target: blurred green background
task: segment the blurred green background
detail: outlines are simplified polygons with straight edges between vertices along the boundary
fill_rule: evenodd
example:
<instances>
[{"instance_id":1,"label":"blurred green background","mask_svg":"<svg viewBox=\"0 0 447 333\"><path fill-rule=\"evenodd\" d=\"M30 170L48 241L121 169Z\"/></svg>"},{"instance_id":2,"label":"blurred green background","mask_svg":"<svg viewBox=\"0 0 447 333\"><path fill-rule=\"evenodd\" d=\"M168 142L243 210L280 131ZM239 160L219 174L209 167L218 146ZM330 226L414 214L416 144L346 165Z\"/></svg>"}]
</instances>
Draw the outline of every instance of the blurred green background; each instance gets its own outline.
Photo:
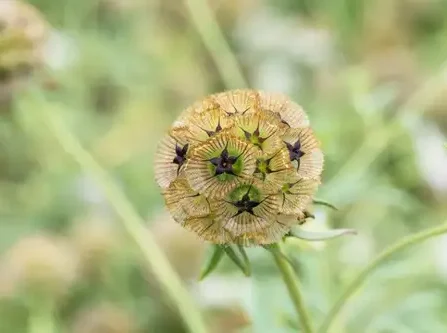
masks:
<instances>
[{"instance_id":1,"label":"blurred green background","mask_svg":"<svg viewBox=\"0 0 447 333\"><path fill-rule=\"evenodd\" d=\"M382 249L409 234L444 223L447 213L447 0L191 0L186 2L170 0L31 0L53 29L46 53L47 70L28 85L32 88L14 91L12 103L0 105L0 332L73 333L187 332L175 308L167 298L93 178L87 176L63 149L45 124L43 108L55 112L114 179L142 217L204 313L212 333L250 332L261 333L298 332L299 326L286 290L269 254L261 248L248 249L255 273L247 279L227 259L205 282L196 282L208 246L176 225L164 210L163 202L153 178L153 156L159 138L184 108L203 96L240 85L239 75L227 60L234 56L251 88L285 92L306 109L326 156L323 184L317 196L340 207L338 212L314 206L315 219L305 224L309 230L354 227L359 233L325 243L290 240L284 245L301 278L304 296L315 323L319 324L348 281ZM377 270L347 304L330 332L337 333L447 333L447 237L439 237L398 254ZM226 40L216 34L206 8L213 12ZM48 310L50 299L56 302L55 308ZM225 53L226 42L233 54Z\"/></svg>"}]
</instances>

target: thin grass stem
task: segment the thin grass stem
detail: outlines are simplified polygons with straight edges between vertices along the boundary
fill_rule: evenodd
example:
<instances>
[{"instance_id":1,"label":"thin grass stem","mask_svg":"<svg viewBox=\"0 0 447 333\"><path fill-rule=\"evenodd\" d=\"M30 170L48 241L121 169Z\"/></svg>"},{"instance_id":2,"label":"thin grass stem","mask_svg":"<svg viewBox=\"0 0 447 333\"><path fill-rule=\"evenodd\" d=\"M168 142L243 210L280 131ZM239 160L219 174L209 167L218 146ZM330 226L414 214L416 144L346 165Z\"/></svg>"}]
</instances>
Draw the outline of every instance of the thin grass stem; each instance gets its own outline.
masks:
<instances>
[{"instance_id":1,"label":"thin grass stem","mask_svg":"<svg viewBox=\"0 0 447 333\"><path fill-rule=\"evenodd\" d=\"M85 150L77 139L56 113L60 111L58 107L54 110L48 105L42 105L43 115L44 120L48 128L53 134L67 154L71 156L79 165L83 171L93 179L102 190L108 200L118 216L124 228L140 250L152 270L154 275L177 307L182 318L191 333L206 333L207 329L200 311L162 251L157 245L152 235L144 226L143 221L138 215L128 200L119 189L107 173L87 150Z\"/></svg>"},{"instance_id":2,"label":"thin grass stem","mask_svg":"<svg viewBox=\"0 0 447 333\"><path fill-rule=\"evenodd\" d=\"M378 267L382 264L389 258L399 252L407 248L420 243L430 238L443 234L447 232L447 221L440 226L428 229L407 237L386 249L381 253L372 261L350 282L329 312L317 333L324 333L328 332L332 324L349 299L373 272Z\"/></svg>"}]
</instances>

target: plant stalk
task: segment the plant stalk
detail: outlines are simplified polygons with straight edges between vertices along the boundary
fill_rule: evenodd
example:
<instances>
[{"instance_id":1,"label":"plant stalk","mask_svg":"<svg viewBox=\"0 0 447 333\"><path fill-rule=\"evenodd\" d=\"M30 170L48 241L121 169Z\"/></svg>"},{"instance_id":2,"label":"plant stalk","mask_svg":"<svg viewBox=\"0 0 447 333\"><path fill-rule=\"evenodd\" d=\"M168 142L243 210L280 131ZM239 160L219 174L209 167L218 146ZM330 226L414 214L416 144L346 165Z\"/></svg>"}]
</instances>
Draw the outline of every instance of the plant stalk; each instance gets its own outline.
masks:
<instances>
[{"instance_id":1,"label":"plant stalk","mask_svg":"<svg viewBox=\"0 0 447 333\"><path fill-rule=\"evenodd\" d=\"M290 297L293 303L297 313L304 333L312 333L313 331L311 320L306 308L299 286L299 282L292 268L282 252L280 246L277 244L272 244L269 248L280 271L287 288Z\"/></svg>"},{"instance_id":2,"label":"plant stalk","mask_svg":"<svg viewBox=\"0 0 447 333\"><path fill-rule=\"evenodd\" d=\"M368 265L360 272L357 275L346 288L329 312L317 333L324 333L328 332L332 324L343 307L344 307L348 300L358 289L378 266L385 262L388 258L401 251L407 248L422 242L430 238L443 234L447 232L447 221L440 226L428 229L409 236L390 246L382 252Z\"/></svg>"},{"instance_id":3,"label":"plant stalk","mask_svg":"<svg viewBox=\"0 0 447 333\"><path fill-rule=\"evenodd\" d=\"M222 31L219 26L212 10L206 0L185 0L185 3L190 15L191 19L212 57L227 88L231 89L238 88L246 88L248 85L243 75L237 60L230 48Z\"/></svg>"},{"instance_id":4,"label":"plant stalk","mask_svg":"<svg viewBox=\"0 0 447 333\"><path fill-rule=\"evenodd\" d=\"M78 163L82 170L92 178L102 190L114 210L119 217L124 228L140 250L152 270L153 274L176 305L183 320L191 333L206 333L207 329L200 311L162 251L156 243L151 233L145 228L142 220L138 215L128 200L119 189L107 173L87 150L84 149L78 140L70 131L56 113L62 109L49 105L36 106L43 109L44 120L46 124L64 150L68 154Z\"/></svg>"},{"instance_id":5,"label":"plant stalk","mask_svg":"<svg viewBox=\"0 0 447 333\"><path fill-rule=\"evenodd\" d=\"M39 302L37 300L33 300L29 305L28 328L28 333L56 333L57 331L54 319L54 302L50 300L43 300Z\"/></svg>"}]
</instances>

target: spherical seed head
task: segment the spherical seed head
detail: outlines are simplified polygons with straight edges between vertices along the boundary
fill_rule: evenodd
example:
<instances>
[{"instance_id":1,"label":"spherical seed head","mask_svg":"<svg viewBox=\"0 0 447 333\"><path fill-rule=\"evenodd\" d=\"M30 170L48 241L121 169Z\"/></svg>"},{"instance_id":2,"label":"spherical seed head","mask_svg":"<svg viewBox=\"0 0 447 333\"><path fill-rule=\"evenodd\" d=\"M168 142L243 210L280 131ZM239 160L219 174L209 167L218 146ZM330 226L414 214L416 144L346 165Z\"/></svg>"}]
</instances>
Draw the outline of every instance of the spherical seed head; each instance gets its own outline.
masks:
<instances>
[{"instance_id":1,"label":"spherical seed head","mask_svg":"<svg viewBox=\"0 0 447 333\"><path fill-rule=\"evenodd\" d=\"M80 311L76 317L70 332L73 333L129 333L136 332L135 324L135 319L124 309L116 305L109 303L98 304L96 307L88 308Z\"/></svg>"},{"instance_id":2,"label":"spherical seed head","mask_svg":"<svg viewBox=\"0 0 447 333\"><path fill-rule=\"evenodd\" d=\"M5 264L13 278L14 284L18 292L22 291L34 294L51 297L56 297L65 293L75 280L78 274L78 258L76 254L65 240L56 237L44 235L38 235L20 239L6 254L5 260Z\"/></svg>"},{"instance_id":3,"label":"spherical seed head","mask_svg":"<svg viewBox=\"0 0 447 333\"><path fill-rule=\"evenodd\" d=\"M320 182L324 159L319 143L310 127L308 117L301 107L282 94L243 89L214 94L196 102L182 113L159 145L155 165L156 180L161 188L169 211L177 222L203 239L218 244L262 245L277 242L296 224L302 223L306 216L305 209L311 202Z\"/></svg>"},{"instance_id":4,"label":"spherical seed head","mask_svg":"<svg viewBox=\"0 0 447 333\"><path fill-rule=\"evenodd\" d=\"M49 27L46 21L35 8L30 5L20 1L10 0L2 0L0 3L0 89L3 95L12 92L29 73L41 66L44 60L44 50L49 32ZM0 96L1 99L9 96Z\"/></svg>"}]
</instances>

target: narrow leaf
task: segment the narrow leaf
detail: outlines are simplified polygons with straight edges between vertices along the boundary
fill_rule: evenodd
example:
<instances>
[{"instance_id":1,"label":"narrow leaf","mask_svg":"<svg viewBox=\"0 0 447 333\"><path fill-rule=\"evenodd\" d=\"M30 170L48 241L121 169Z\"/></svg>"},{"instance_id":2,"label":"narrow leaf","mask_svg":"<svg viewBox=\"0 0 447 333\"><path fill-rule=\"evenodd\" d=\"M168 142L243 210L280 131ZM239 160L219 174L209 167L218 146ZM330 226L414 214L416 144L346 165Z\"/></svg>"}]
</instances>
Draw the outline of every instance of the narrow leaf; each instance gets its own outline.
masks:
<instances>
[{"instance_id":1,"label":"narrow leaf","mask_svg":"<svg viewBox=\"0 0 447 333\"><path fill-rule=\"evenodd\" d=\"M250 275L250 271L248 267L246 267L244 263L239 257L231 246L223 246L223 248L225 252L228 256L242 271L245 276L249 277Z\"/></svg>"},{"instance_id":2,"label":"narrow leaf","mask_svg":"<svg viewBox=\"0 0 447 333\"><path fill-rule=\"evenodd\" d=\"M300 228L296 228L291 232L291 236L294 237L309 241L322 241L331 239L350 234L354 235L358 233L353 229L336 229L320 232L307 231Z\"/></svg>"},{"instance_id":3,"label":"narrow leaf","mask_svg":"<svg viewBox=\"0 0 447 333\"><path fill-rule=\"evenodd\" d=\"M263 247L267 250L272 253L274 253L280 256L286 261L288 262L295 272L298 272L298 270L296 267L295 263L281 251L273 244L269 244L271 245L263 245Z\"/></svg>"},{"instance_id":4,"label":"narrow leaf","mask_svg":"<svg viewBox=\"0 0 447 333\"><path fill-rule=\"evenodd\" d=\"M247 254L244 247L242 245L238 245L239 252L240 252L243 258L245 267L246 267L248 276L252 275L251 274L251 266L248 255Z\"/></svg>"},{"instance_id":5,"label":"narrow leaf","mask_svg":"<svg viewBox=\"0 0 447 333\"><path fill-rule=\"evenodd\" d=\"M311 213L307 211L304 211L304 215L306 219L308 218L315 219L315 215L314 215Z\"/></svg>"},{"instance_id":6,"label":"narrow leaf","mask_svg":"<svg viewBox=\"0 0 447 333\"><path fill-rule=\"evenodd\" d=\"M204 267L200 275L199 280L201 281L207 277L217 266L223 256L224 252L223 248L222 247L218 245L214 245L213 248L213 252L209 260Z\"/></svg>"},{"instance_id":7,"label":"narrow leaf","mask_svg":"<svg viewBox=\"0 0 447 333\"><path fill-rule=\"evenodd\" d=\"M338 208L330 203L326 202L326 201L318 199L314 199L313 202L314 205L318 205L325 206L334 210L338 210Z\"/></svg>"}]
</instances>

